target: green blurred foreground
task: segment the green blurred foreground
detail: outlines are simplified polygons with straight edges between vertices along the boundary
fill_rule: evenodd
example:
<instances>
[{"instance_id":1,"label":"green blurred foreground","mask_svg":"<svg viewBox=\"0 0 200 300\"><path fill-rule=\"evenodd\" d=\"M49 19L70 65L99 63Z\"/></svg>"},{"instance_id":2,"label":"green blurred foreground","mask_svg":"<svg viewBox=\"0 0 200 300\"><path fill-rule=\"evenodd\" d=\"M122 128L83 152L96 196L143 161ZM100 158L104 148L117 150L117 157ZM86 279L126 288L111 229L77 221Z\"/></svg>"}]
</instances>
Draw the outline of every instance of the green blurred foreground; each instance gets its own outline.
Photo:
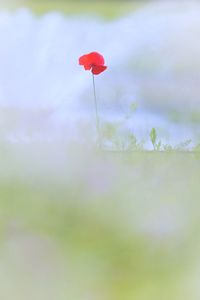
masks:
<instances>
[{"instance_id":1,"label":"green blurred foreground","mask_svg":"<svg viewBox=\"0 0 200 300\"><path fill-rule=\"evenodd\" d=\"M134 2L130 1L92 1L88 0L84 1L66 1L60 0L56 1L50 0L43 1L27 0L20 0L18 1L11 1L0 3L0 8L7 8L13 10L23 7L31 9L34 12L38 14L43 14L49 12L55 12L55 11L70 15L75 15L79 14L90 15L92 14L99 15L107 19L111 19L128 13L135 10L135 9L139 8L145 4L145 2L142 3L138 1Z\"/></svg>"},{"instance_id":2,"label":"green blurred foreground","mask_svg":"<svg viewBox=\"0 0 200 300\"><path fill-rule=\"evenodd\" d=\"M200 195L199 180L200 162L194 154L145 152L121 153L102 152L75 144L69 147L63 143L57 144L33 144L1 145L0 196L1 247L0 254L0 299L31 300L64 300L68 299L77 300L101 299L108 300L166 300L173 299L177 300L200 299L199 278L200 266L199 259Z\"/></svg>"}]
</instances>

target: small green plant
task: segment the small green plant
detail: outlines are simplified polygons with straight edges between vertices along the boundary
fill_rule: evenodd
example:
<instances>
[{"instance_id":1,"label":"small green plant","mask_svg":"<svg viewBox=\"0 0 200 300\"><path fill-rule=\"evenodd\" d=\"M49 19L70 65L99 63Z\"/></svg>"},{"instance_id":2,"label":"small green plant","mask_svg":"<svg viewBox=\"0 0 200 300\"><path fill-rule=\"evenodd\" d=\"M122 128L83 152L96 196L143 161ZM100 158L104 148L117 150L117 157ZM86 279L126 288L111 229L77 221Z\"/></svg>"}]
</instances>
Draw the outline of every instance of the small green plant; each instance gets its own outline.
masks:
<instances>
[{"instance_id":1,"label":"small green plant","mask_svg":"<svg viewBox=\"0 0 200 300\"><path fill-rule=\"evenodd\" d=\"M127 137L128 141L128 150L136 150L140 151L144 150L144 142L142 141L138 142L138 141L134 134L130 133L129 133Z\"/></svg>"},{"instance_id":2,"label":"small green plant","mask_svg":"<svg viewBox=\"0 0 200 300\"><path fill-rule=\"evenodd\" d=\"M112 150L121 151L132 151L137 150L135 151L140 151L144 150L144 141L138 141L135 135L127 129L121 130L123 131L120 130L123 123L111 123L107 122L109 123L104 123L102 127L102 137L104 141L104 145L107 149L107 147Z\"/></svg>"},{"instance_id":3,"label":"small green plant","mask_svg":"<svg viewBox=\"0 0 200 300\"><path fill-rule=\"evenodd\" d=\"M152 128L151 132L150 133L150 137L152 144L154 148L154 150L158 151L161 150L161 141L157 141L157 133L155 128Z\"/></svg>"},{"instance_id":4,"label":"small green plant","mask_svg":"<svg viewBox=\"0 0 200 300\"><path fill-rule=\"evenodd\" d=\"M175 147L175 150L180 151L187 151L188 150L188 146L191 144L192 140L190 139L185 141L184 141L179 144Z\"/></svg>"},{"instance_id":5,"label":"small green plant","mask_svg":"<svg viewBox=\"0 0 200 300\"><path fill-rule=\"evenodd\" d=\"M163 150L167 152L169 152L174 150L172 146L168 144L164 144L163 146Z\"/></svg>"}]
</instances>

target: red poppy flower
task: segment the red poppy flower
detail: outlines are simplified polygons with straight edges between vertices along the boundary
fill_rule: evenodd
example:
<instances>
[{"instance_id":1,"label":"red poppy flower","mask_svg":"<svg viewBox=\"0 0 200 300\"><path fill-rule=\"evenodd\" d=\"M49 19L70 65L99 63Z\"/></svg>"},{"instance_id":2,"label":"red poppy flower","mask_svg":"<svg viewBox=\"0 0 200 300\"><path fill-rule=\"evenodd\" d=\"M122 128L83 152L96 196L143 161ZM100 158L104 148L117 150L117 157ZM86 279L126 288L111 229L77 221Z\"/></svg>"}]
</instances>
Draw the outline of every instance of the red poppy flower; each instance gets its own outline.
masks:
<instances>
[{"instance_id":1,"label":"red poppy flower","mask_svg":"<svg viewBox=\"0 0 200 300\"><path fill-rule=\"evenodd\" d=\"M95 75L97 75L101 73L107 69L107 66L103 65L105 64L104 57L100 54L97 52L91 52L91 53L84 55L79 58L79 64L84 66L84 69L87 70L91 70L91 72Z\"/></svg>"}]
</instances>

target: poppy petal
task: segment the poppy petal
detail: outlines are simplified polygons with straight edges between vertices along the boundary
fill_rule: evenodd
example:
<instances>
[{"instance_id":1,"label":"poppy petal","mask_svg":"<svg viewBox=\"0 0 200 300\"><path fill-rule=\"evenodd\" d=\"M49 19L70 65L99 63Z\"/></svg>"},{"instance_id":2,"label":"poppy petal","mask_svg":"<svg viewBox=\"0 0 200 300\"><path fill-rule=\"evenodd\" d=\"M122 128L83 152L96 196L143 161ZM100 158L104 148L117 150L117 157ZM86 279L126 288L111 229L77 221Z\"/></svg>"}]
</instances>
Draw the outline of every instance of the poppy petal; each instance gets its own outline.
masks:
<instances>
[{"instance_id":1,"label":"poppy petal","mask_svg":"<svg viewBox=\"0 0 200 300\"><path fill-rule=\"evenodd\" d=\"M79 60L79 65L83 65L85 70L90 70L91 68L91 66L88 60L88 55L84 55L80 57Z\"/></svg>"},{"instance_id":2,"label":"poppy petal","mask_svg":"<svg viewBox=\"0 0 200 300\"><path fill-rule=\"evenodd\" d=\"M87 55L87 59L89 63L95 65L100 66L104 65L105 61L104 62L104 57L100 54L97 52L92 52Z\"/></svg>"},{"instance_id":3,"label":"poppy petal","mask_svg":"<svg viewBox=\"0 0 200 300\"><path fill-rule=\"evenodd\" d=\"M87 64L87 66L85 63L84 68L86 70L91 70L92 66Z\"/></svg>"},{"instance_id":4,"label":"poppy petal","mask_svg":"<svg viewBox=\"0 0 200 300\"><path fill-rule=\"evenodd\" d=\"M92 73L95 75L97 75L101 73L107 69L107 66L93 66L92 69Z\"/></svg>"},{"instance_id":5,"label":"poppy petal","mask_svg":"<svg viewBox=\"0 0 200 300\"><path fill-rule=\"evenodd\" d=\"M83 65L88 64L88 62L87 55L84 55L80 57L79 60L79 65Z\"/></svg>"}]
</instances>

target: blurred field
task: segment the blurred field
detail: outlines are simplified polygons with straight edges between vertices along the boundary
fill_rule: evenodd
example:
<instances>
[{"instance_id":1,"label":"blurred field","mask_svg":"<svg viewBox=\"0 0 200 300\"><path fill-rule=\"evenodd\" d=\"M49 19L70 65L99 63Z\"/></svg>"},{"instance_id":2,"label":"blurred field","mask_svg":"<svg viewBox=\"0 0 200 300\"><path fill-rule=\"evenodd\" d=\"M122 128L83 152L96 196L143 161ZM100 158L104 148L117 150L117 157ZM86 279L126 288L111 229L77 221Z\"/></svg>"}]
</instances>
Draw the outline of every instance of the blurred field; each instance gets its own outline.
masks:
<instances>
[{"instance_id":1,"label":"blurred field","mask_svg":"<svg viewBox=\"0 0 200 300\"><path fill-rule=\"evenodd\" d=\"M60 12L69 15L78 15L76 14L88 15L95 14L107 19L115 18L131 12L138 8L142 7L145 3L145 1L141 3L138 1L134 2L130 1L119 1L115 2L111 1L92 1L88 0L84 1L68 1L60 0L56 1L50 0L41 1L35 0L26 0L24 1L12 1L5 3L0 3L0 8L8 8L12 10L18 9L20 7L25 7L30 9L34 12L38 14L43 14L48 12L55 11Z\"/></svg>"},{"instance_id":2,"label":"blurred field","mask_svg":"<svg viewBox=\"0 0 200 300\"><path fill-rule=\"evenodd\" d=\"M32 144L1 147L1 167L0 210L1 214L0 293L1 299L54 299L84 299L155 300L164 299L187 300L189 295L195 300L199 299L198 275L200 266L198 256L199 242L199 176L200 162L194 154L168 153L121 153L100 152L84 146L80 153L78 144L68 147L64 143L56 144Z\"/></svg>"}]
</instances>

